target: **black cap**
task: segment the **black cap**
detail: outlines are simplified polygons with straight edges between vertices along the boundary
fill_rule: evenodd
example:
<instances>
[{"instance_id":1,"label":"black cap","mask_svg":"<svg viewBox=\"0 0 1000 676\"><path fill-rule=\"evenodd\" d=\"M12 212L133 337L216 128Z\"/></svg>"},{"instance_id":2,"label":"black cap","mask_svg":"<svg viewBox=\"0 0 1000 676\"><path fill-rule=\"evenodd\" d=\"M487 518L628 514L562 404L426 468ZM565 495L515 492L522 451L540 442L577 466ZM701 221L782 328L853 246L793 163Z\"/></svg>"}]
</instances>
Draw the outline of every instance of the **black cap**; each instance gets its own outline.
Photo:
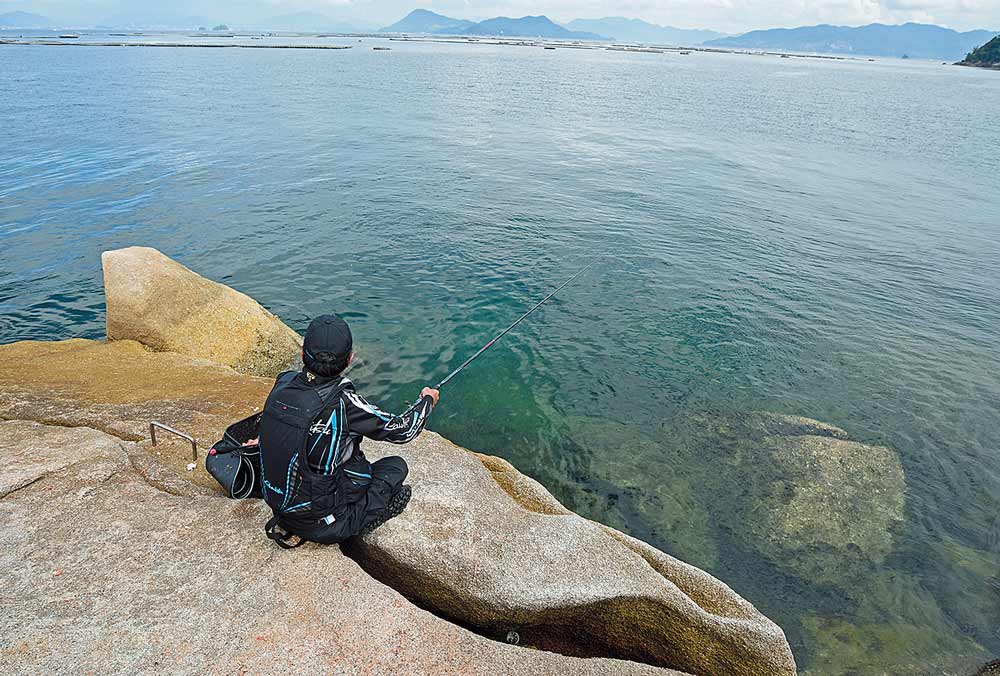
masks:
<instances>
[{"instance_id":1,"label":"black cap","mask_svg":"<svg viewBox=\"0 0 1000 676\"><path fill-rule=\"evenodd\" d=\"M306 367L318 375L331 377L337 375L347 367L349 358L353 348L353 338L349 327L343 319L335 315L322 315L313 319L306 331L303 348L303 360Z\"/></svg>"}]
</instances>

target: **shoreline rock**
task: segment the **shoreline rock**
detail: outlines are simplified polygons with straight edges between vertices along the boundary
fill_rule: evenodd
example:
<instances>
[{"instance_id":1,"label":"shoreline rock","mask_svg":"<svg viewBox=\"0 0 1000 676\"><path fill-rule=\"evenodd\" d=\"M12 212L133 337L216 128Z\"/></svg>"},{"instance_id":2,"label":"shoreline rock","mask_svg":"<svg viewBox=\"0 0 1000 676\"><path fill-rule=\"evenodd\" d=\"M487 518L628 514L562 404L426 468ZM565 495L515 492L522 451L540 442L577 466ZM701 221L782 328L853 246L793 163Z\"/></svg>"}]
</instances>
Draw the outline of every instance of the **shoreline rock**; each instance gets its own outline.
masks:
<instances>
[{"instance_id":1,"label":"shoreline rock","mask_svg":"<svg viewBox=\"0 0 1000 676\"><path fill-rule=\"evenodd\" d=\"M276 550L260 533L265 510L259 501L233 501L217 495L178 497L152 487L128 465L126 442L96 430L49 426L27 421L0 421L0 458L19 475L15 490L5 473L0 506L9 527L0 532L0 564L6 572L0 599L0 674L28 676L44 673L101 674L253 673L258 674L461 674L478 675L537 673L571 676L686 676L679 672L613 659L582 659L517 647L484 638L422 610L371 577L336 548L306 545L292 555ZM26 464L24 452L40 461Z\"/></svg>"},{"instance_id":2,"label":"shoreline rock","mask_svg":"<svg viewBox=\"0 0 1000 676\"><path fill-rule=\"evenodd\" d=\"M131 247L102 253L107 311L106 332L109 340L134 340L158 351L173 352L210 360L249 375L273 376L298 362L302 338L251 298L227 286L204 278L152 248Z\"/></svg>"},{"instance_id":3,"label":"shoreline rock","mask_svg":"<svg viewBox=\"0 0 1000 676\"><path fill-rule=\"evenodd\" d=\"M0 665L19 652L34 656L15 663L26 672L53 670L75 658L92 671L141 670L142 660L177 658L174 667L217 672L231 669L228 659L274 671L289 644L311 652L298 666L302 673L327 671L347 658L351 673L367 662L378 673L604 673L715 676L795 676L795 661L782 630L721 581L628 535L578 516L503 459L471 453L428 431L402 450L410 463L414 497L407 511L375 532L346 544L343 549L308 544L292 553L277 550L261 533L268 511L261 501L228 501L200 463L189 473L190 446L167 437L155 448L145 441L149 422L155 419L192 433L205 450L229 423L259 409L273 381L236 372L270 374L291 351L296 335L249 298L192 273L150 248L106 253L109 341L23 342L0 346L0 421L0 455L7 469L0 476L0 505L20 527L4 532L0 564L16 572L8 589L22 623L4 628ZM517 629L535 650L508 646L460 627L495 636ZM238 651L215 651L216 631L236 626ZM216 328L246 321L250 326L237 342L219 343ZM364 450L372 458L401 452L391 444L367 442ZM138 632L158 639L137 652L125 649ZM397 647L393 655L380 655L386 641ZM336 654L338 660L325 663L318 657ZM434 639L444 636L447 655Z\"/></svg>"},{"instance_id":4,"label":"shoreline rock","mask_svg":"<svg viewBox=\"0 0 1000 676\"><path fill-rule=\"evenodd\" d=\"M447 620L492 636L520 628L529 644L572 655L626 658L701 676L792 676L796 670L782 630L720 581L639 541L571 513L538 484L501 459L471 453L428 431L402 450L410 463L415 496L408 511L371 535L344 548L374 576ZM279 556L260 529L268 514L260 501L231 502L223 497L200 463L194 473L184 471L191 447L167 436L155 449L146 440L147 420L157 418L194 434L204 450L228 423L256 409L269 389L271 380L240 375L230 369L180 355L151 352L134 343L72 340L54 343L26 342L0 346L0 418L56 422L68 433L80 428L99 428L128 441L122 456L128 464L125 475L165 495L192 501L210 500L223 515L239 510L245 539L264 552ZM372 458L402 451L394 445L368 442L365 451ZM315 546L324 561L342 558L338 548ZM221 527L223 517L201 519L197 528ZM95 522L122 517L110 513L90 512ZM64 546L82 552L88 544L69 539ZM572 634L592 641L590 652ZM222 541L206 533L202 542ZM202 552L177 554L179 560Z\"/></svg>"},{"instance_id":5,"label":"shoreline rock","mask_svg":"<svg viewBox=\"0 0 1000 676\"><path fill-rule=\"evenodd\" d=\"M541 486L499 458L474 455L433 434L410 457L415 495L407 511L370 536L352 541L344 550L376 577L436 613L498 637L513 629L530 644L571 655L617 657L678 669L696 674L726 676L795 674L795 668L782 631L727 586L711 576L625 534L580 517L565 508Z\"/></svg>"}]
</instances>

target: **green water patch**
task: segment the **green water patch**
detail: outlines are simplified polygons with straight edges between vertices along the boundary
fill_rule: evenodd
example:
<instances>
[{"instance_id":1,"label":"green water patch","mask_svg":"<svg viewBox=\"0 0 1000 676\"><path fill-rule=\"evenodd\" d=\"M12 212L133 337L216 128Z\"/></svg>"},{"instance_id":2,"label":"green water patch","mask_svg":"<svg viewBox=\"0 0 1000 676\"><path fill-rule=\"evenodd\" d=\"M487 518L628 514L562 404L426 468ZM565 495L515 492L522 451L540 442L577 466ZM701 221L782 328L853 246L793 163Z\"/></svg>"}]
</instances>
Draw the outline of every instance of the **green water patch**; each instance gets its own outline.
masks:
<instances>
[{"instance_id":1,"label":"green water patch","mask_svg":"<svg viewBox=\"0 0 1000 676\"><path fill-rule=\"evenodd\" d=\"M924 587L918 577L887 570L873 577L859 580L857 585L846 593L850 615L802 615L800 622L809 657L805 675L890 673L923 676L950 674L962 676L972 673L990 657L981 645L961 634L954 621Z\"/></svg>"},{"instance_id":2,"label":"green water patch","mask_svg":"<svg viewBox=\"0 0 1000 676\"><path fill-rule=\"evenodd\" d=\"M431 427L457 442L505 458L547 487L561 502L581 515L622 530L721 578L783 627L805 675L820 676L905 674L966 676L991 659L1000 636L1000 530L929 537L946 510L929 510L925 467L899 455L907 440L864 432L859 436L830 424L783 413L739 410L741 402L719 409L667 400L658 415L651 404L640 410L622 407L616 392L587 394L585 372L558 384L537 378L538 360L515 338L506 350L490 355L488 368L453 383L446 392L447 406L437 411ZM955 509L988 509L998 503L983 480Z\"/></svg>"},{"instance_id":3,"label":"green water patch","mask_svg":"<svg viewBox=\"0 0 1000 676\"><path fill-rule=\"evenodd\" d=\"M697 476L687 464L664 461L670 450L670 440L653 440L633 427L607 420L601 421L581 416L560 417L560 435L564 445L580 448L576 456L586 458L586 466L581 469L577 491L590 499L572 498L586 515L627 531L638 537L659 543L664 550L686 560L697 561L699 566L711 568L717 564L719 555L712 527L709 504L705 503L697 485Z\"/></svg>"}]
</instances>

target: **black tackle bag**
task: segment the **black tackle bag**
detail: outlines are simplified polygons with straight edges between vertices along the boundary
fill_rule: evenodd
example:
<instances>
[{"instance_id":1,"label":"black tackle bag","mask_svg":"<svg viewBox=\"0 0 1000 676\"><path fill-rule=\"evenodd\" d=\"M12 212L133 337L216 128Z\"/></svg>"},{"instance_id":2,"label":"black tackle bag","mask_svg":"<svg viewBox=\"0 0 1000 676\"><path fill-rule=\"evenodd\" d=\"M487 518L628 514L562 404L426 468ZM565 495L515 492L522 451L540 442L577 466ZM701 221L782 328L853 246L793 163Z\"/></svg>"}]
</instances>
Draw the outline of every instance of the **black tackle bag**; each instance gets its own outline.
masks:
<instances>
[{"instance_id":1,"label":"black tackle bag","mask_svg":"<svg viewBox=\"0 0 1000 676\"><path fill-rule=\"evenodd\" d=\"M245 442L259 437L259 430L263 412L258 412L229 426L225 431L223 438L214 445L207 454L205 462L207 471L219 482L230 497L235 499L262 498L260 474L260 460L259 445L245 446Z\"/></svg>"}]
</instances>

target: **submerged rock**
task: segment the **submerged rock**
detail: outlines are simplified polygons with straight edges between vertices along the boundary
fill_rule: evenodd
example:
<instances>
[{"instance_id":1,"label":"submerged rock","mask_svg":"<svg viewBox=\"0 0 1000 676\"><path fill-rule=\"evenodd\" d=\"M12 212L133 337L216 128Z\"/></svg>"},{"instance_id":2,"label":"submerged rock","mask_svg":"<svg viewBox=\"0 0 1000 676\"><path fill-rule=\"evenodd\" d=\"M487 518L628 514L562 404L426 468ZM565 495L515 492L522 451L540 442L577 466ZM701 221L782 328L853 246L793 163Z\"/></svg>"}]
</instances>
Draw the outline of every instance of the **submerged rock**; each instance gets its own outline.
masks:
<instances>
[{"instance_id":1,"label":"submerged rock","mask_svg":"<svg viewBox=\"0 0 1000 676\"><path fill-rule=\"evenodd\" d=\"M1000 676L1000 660L994 660L983 666L976 672L975 676Z\"/></svg>"},{"instance_id":2,"label":"submerged rock","mask_svg":"<svg viewBox=\"0 0 1000 676\"><path fill-rule=\"evenodd\" d=\"M551 419L563 421L562 435L575 445L573 457L582 459L576 469L613 498L588 503L579 498L577 511L588 510L587 515L609 525L632 523L644 527L648 538L673 553L701 567L710 569L718 564L720 554L711 530L712 512L716 505L701 496L699 490L702 483L696 475L697 462L685 457L681 463L673 435L649 436L645 426L626 425L612 420L573 415L552 415Z\"/></svg>"},{"instance_id":3,"label":"submerged rock","mask_svg":"<svg viewBox=\"0 0 1000 676\"><path fill-rule=\"evenodd\" d=\"M829 616L818 615L808 611L803 617L801 627L803 643L810 648L809 667L800 676L828 676L832 674L903 674L910 676L969 676L990 654L969 637L955 633L955 618L941 606L925 586L928 580L921 574L885 570L873 576L857 577L853 586L843 592L852 609L849 617L837 614Z\"/></svg>"},{"instance_id":4,"label":"submerged rock","mask_svg":"<svg viewBox=\"0 0 1000 676\"><path fill-rule=\"evenodd\" d=\"M749 506L748 526L760 551L769 558L787 564L801 575L820 580L838 580L838 571L855 563L881 563L894 547L894 534L904 519L904 477L899 457L891 449L828 437L794 436L766 438L760 445L775 469L774 479L762 487Z\"/></svg>"},{"instance_id":5,"label":"submerged rock","mask_svg":"<svg viewBox=\"0 0 1000 676\"><path fill-rule=\"evenodd\" d=\"M302 338L251 298L229 287L204 278L152 248L131 247L102 254L107 309L106 332L109 340L135 340L158 351L173 352L207 359L250 375L273 376L298 360Z\"/></svg>"},{"instance_id":6,"label":"submerged rock","mask_svg":"<svg viewBox=\"0 0 1000 676\"><path fill-rule=\"evenodd\" d=\"M844 430L806 418L765 413L755 413L745 417L726 420L715 427L726 454L727 470L720 473L719 486L730 486L741 522L731 530L771 561L805 578L820 582L846 584L862 567L883 562L894 547L896 534L903 522L905 507L905 480L900 458L892 449L851 441Z\"/></svg>"}]
</instances>

